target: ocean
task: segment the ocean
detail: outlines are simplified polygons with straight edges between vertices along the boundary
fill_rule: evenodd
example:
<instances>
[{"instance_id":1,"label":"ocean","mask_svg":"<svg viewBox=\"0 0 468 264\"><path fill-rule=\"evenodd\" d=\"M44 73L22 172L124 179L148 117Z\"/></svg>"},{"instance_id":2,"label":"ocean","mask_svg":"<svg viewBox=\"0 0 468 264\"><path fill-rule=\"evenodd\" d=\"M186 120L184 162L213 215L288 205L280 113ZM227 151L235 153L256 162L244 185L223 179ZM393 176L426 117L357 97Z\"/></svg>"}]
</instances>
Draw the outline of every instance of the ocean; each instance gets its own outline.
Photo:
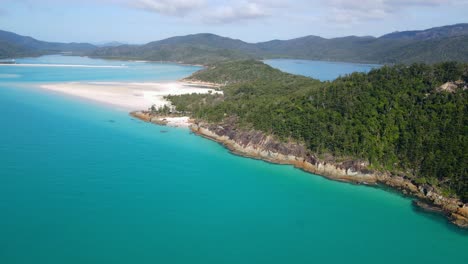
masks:
<instances>
[{"instance_id":1,"label":"ocean","mask_svg":"<svg viewBox=\"0 0 468 264\"><path fill-rule=\"evenodd\" d=\"M467 263L468 233L449 224L444 217L423 212L413 207L411 199L389 190L332 181L285 165L277 165L233 155L219 144L192 134L187 129L158 126L135 120L124 111L92 102L35 88L41 83L72 81L163 81L181 79L200 68L193 66L137 62L104 61L78 57L47 56L17 60L23 63L108 66L126 67L32 67L0 66L0 264L30 263L205 263L416 263Z\"/></svg>"}]
</instances>

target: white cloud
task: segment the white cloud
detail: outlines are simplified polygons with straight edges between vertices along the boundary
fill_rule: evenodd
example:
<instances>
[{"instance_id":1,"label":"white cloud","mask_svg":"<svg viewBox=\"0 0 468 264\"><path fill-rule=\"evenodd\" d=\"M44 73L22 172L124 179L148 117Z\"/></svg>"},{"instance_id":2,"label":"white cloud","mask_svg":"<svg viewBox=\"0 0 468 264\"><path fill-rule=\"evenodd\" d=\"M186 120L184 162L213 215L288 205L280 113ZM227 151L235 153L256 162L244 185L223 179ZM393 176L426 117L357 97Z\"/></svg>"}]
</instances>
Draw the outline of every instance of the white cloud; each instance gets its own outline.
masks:
<instances>
[{"instance_id":1,"label":"white cloud","mask_svg":"<svg viewBox=\"0 0 468 264\"><path fill-rule=\"evenodd\" d=\"M266 7L257 3L253 2L247 2L242 4L232 5L227 5L221 6L214 8L208 13L204 17L204 21L210 23L230 23L244 20L248 20L262 18L268 16L267 9Z\"/></svg>"},{"instance_id":2,"label":"white cloud","mask_svg":"<svg viewBox=\"0 0 468 264\"><path fill-rule=\"evenodd\" d=\"M288 7L290 1L282 0L246 0L242 1L230 0L92 0L99 2L117 4L169 16L175 16L179 17L184 16L191 17L195 21L199 21L210 24L215 23L231 23L244 20L250 20L263 18L272 14L271 10ZM90 0L81 0L84 1L92 1Z\"/></svg>"},{"instance_id":3,"label":"white cloud","mask_svg":"<svg viewBox=\"0 0 468 264\"><path fill-rule=\"evenodd\" d=\"M78 3L95 4L118 5L122 7L145 10L146 11L168 16L174 16L178 17L187 16L194 19L194 21L200 21L210 23L229 23L244 20L248 20L262 18L270 15L269 10L277 8L282 8L286 7L288 1L284 0L246 0L242 1L230 0L0 0L0 3L17 2L21 2L27 4L37 4L41 2L44 4L57 4L64 5Z\"/></svg>"},{"instance_id":4,"label":"white cloud","mask_svg":"<svg viewBox=\"0 0 468 264\"><path fill-rule=\"evenodd\" d=\"M142 9L160 14L174 16L189 16L199 21L210 24L217 23L232 23L247 20L251 20L264 18L272 14L272 9L287 8L289 4L287 0L248 0L244 1L228 0L132 0L100 0L98 1L120 2L132 7Z\"/></svg>"},{"instance_id":5,"label":"white cloud","mask_svg":"<svg viewBox=\"0 0 468 264\"><path fill-rule=\"evenodd\" d=\"M395 18L405 10L416 7L437 9L437 7L451 5L455 8L467 8L468 0L297 0L293 1L289 0L0 0L0 9L8 11L8 2L22 2L32 4L56 4L65 5L73 3L87 4L91 5L97 3L107 5L117 5L123 7L144 10L165 16L186 17L195 23L202 22L209 24L232 23L250 20L258 20L274 16L284 19L303 20L299 17L309 17L309 20L317 20L327 21L337 26L349 26L368 21L384 20L391 16Z\"/></svg>"},{"instance_id":6,"label":"white cloud","mask_svg":"<svg viewBox=\"0 0 468 264\"><path fill-rule=\"evenodd\" d=\"M380 20L385 18L390 15L398 13L408 8L415 7L434 7L446 5L460 5L467 4L468 0L358 0L328 0L323 1L324 5L330 8L330 12L327 16L327 20L343 24L356 23L371 20Z\"/></svg>"},{"instance_id":7,"label":"white cloud","mask_svg":"<svg viewBox=\"0 0 468 264\"><path fill-rule=\"evenodd\" d=\"M135 1L130 1L129 5L145 10L162 14L167 15L182 16L194 11L198 10L207 3L203 0L137 0Z\"/></svg>"}]
</instances>

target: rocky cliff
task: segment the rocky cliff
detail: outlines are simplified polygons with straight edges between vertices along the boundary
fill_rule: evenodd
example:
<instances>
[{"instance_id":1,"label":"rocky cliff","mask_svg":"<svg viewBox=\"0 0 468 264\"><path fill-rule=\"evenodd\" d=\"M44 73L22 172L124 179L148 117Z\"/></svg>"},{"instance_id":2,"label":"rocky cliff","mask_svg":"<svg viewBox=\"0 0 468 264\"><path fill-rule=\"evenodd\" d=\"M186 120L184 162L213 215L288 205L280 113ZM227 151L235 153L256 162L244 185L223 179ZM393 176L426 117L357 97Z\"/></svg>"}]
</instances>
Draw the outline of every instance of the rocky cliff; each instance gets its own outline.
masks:
<instances>
[{"instance_id":1,"label":"rocky cliff","mask_svg":"<svg viewBox=\"0 0 468 264\"><path fill-rule=\"evenodd\" d=\"M464 204L460 200L443 196L436 188L428 185L418 185L407 177L394 175L390 173L370 170L367 162L360 160L355 160L337 161L331 158L327 159L319 159L314 155L304 146L298 143L290 142L283 142L276 139L272 136L259 131L238 129L236 126L229 123L217 124L212 124L201 122L197 122L190 127L194 133L221 143L233 152L240 155L280 164L289 164L308 172L324 176L331 179L361 184L383 184L399 190L405 194L415 197L419 200L416 204L424 208L431 208L431 211L439 211L445 214L449 218L451 222L461 227L468 228L468 204Z\"/></svg>"}]
</instances>

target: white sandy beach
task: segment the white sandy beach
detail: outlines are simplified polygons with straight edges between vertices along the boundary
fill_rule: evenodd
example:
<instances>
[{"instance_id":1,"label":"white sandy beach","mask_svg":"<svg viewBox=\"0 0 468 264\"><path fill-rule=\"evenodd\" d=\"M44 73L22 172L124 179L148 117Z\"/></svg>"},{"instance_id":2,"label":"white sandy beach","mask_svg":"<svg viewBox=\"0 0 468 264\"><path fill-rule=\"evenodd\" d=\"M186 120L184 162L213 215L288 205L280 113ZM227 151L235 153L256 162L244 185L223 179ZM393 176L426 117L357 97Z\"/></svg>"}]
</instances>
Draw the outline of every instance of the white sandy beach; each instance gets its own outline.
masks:
<instances>
[{"instance_id":1,"label":"white sandy beach","mask_svg":"<svg viewBox=\"0 0 468 264\"><path fill-rule=\"evenodd\" d=\"M164 119L167 121L167 125L177 127L189 127L190 125L190 118L186 116L182 117L168 117Z\"/></svg>"},{"instance_id":2,"label":"white sandy beach","mask_svg":"<svg viewBox=\"0 0 468 264\"><path fill-rule=\"evenodd\" d=\"M170 105L170 102L164 99L164 96L171 95L176 95L196 93L222 93L213 89L194 87L194 86L183 82L139 83L111 82L69 82L71 83L48 84L41 85L41 88L102 103L114 106L129 111L142 110L146 110L152 106L158 107L166 105ZM189 117L181 117L179 118L168 118L169 125L183 126L187 126Z\"/></svg>"}]
</instances>

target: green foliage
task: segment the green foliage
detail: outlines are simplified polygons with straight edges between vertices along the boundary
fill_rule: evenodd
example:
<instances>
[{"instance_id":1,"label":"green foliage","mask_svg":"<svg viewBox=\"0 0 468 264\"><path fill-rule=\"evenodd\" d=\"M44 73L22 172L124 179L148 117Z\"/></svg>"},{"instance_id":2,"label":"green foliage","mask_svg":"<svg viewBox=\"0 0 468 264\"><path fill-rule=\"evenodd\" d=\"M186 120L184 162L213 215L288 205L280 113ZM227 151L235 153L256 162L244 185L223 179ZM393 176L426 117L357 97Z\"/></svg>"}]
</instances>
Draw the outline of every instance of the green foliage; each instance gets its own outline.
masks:
<instances>
[{"instance_id":1,"label":"green foliage","mask_svg":"<svg viewBox=\"0 0 468 264\"><path fill-rule=\"evenodd\" d=\"M269 67L258 62L246 61L221 64L200 74L194 74L210 80L229 80L231 84L224 87L224 95L186 95L168 97L178 110L191 112L194 117L217 123L229 116L238 116L239 126L257 129L277 136L284 139L294 139L307 145L310 150L318 155L331 154L337 157L351 157L368 160L373 168L399 173L404 173L419 183L427 183L444 188L447 193L455 193L467 202L468 198L467 158L468 152L468 108L466 83L459 82L459 88L454 92L439 92L436 88L447 82L454 82L468 79L468 64L461 64L452 62L433 65L416 64L409 66L400 65L391 67L386 66L367 73L354 73L331 82L322 83L312 79L279 72L274 74ZM230 76L228 72L239 68L255 69L255 74L234 72ZM244 82L240 82L245 76L256 76Z\"/></svg>"},{"instance_id":2,"label":"green foliage","mask_svg":"<svg viewBox=\"0 0 468 264\"><path fill-rule=\"evenodd\" d=\"M464 62L468 62L468 24L459 24L420 31L413 31L392 33L378 38L372 37L358 37L354 36L329 39L313 36L309 36L288 40L276 40L258 43L247 43L239 40L227 38L211 34L198 34L171 38L142 45L127 45L116 47L101 48L93 52L91 56L121 59L140 59L158 61L172 61L205 65L232 60L249 59L288 58L333 61L345 61L371 63L409 63L420 62L433 63L450 60Z\"/></svg>"},{"instance_id":3,"label":"green foliage","mask_svg":"<svg viewBox=\"0 0 468 264\"><path fill-rule=\"evenodd\" d=\"M186 80L193 80L214 83L225 85L228 84L243 83L256 81L260 80L281 81L285 79L285 77L290 78L299 79L300 77L281 72L280 70L270 67L259 61L253 60L238 60L236 61L232 61L213 64L206 69L200 70L191 76Z\"/></svg>"},{"instance_id":4,"label":"green foliage","mask_svg":"<svg viewBox=\"0 0 468 264\"><path fill-rule=\"evenodd\" d=\"M25 55L28 53L20 47L9 43L0 41L0 59L9 58L11 58L17 56Z\"/></svg>"},{"instance_id":5,"label":"green foliage","mask_svg":"<svg viewBox=\"0 0 468 264\"><path fill-rule=\"evenodd\" d=\"M0 58L9 58L29 56L38 56L48 54L54 54L62 52L72 52L76 55L81 55L97 48L93 45L85 43L59 43L40 41L33 38L19 35L9 32L0 30Z\"/></svg>"},{"instance_id":6,"label":"green foliage","mask_svg":"<svg viewBox=\"0 0 468 264\"><path fill-rule=\"evenodd\" d=\"M258 43L250 43L211 34L197 34L170 38L141 45L125 45L98 48L93 45L84 43L56 43L46 42L0 30L0 58L26 56L35 56L65 52L74 52L72 54L113 59L128 59L158 61L167 61L207 65L234 60L278 58L290 58L335 61L346 61L370 63L409 63L420 62L433 63L450 60L464 62L468 62L468 23L448 26L419 31L396 32L378 38L372 37L358 37L354 36L329 39L313 36L309 36L288 40L276 40Z\"/></svg>"},{"instance_id":7,"label":"green foliage","mask_svg":"<svg viewBox=\"0 0 468 264\"><path fill-rule=\"evenodd\" d=\"M141 59L155 61L164 61L179 62L193 64L202 64L204 65L231 60L246 59L255 57L238 48L243 45L243 42L217 36L210 34L198 34L196 35L190 35L182 37L175 37L159 41L151 42L144 45L124 45L116 47L106 47L95 50L90 55L94 57L101 57L117 59Z\"/></svg>"},{"instance_id":8,"label":"green foliage","mask_svg":"<svg viewBox=\"0 0 468 264\"><path fill-rule=\"evenodd\" d=\"M170 107L166 105L160 106L157 109L153 104L150 109L151 113L154 114L158 114L167 115L171 113L171 109Z\"/></svg>"}]
</instances>

